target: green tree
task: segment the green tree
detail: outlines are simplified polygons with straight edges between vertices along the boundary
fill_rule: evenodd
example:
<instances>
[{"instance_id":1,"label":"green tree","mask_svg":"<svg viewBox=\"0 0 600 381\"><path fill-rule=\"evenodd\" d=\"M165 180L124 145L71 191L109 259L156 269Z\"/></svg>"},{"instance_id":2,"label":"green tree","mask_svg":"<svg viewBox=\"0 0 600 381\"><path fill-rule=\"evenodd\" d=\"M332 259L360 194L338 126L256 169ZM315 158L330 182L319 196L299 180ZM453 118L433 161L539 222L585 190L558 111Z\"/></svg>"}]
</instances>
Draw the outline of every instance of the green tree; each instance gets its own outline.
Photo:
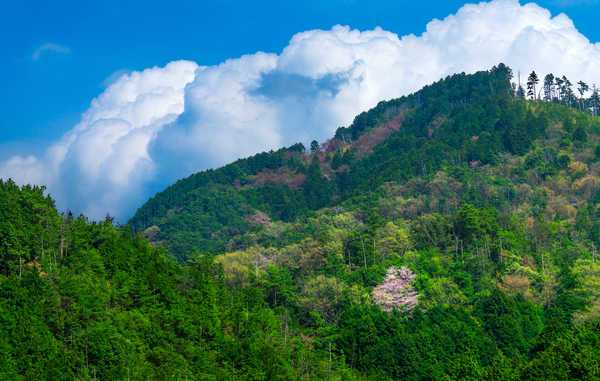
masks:
<instances>
[{"instance_id":1,"label":"green tree","mask_svg":"<svg viewBox=\"0 0 600 381\"><path fill-rule=\"evenodd\" d=\"M312 154L314 154L320 151L320 147L319 143L315 140L313 140L310 145L310 149Z\"/></svg>"},{"instance_id":2,"label":"green tree","mask_svg":"<svg viewBox=\"0 0 600 381\"><path fill-rule=\"evenodd\" d=\"M528 77L527 84L527 94L531 99L535 100L537 97L536 89L536 85L539 83L539 79L535 71L532 71Z\"/></svg>"},{"instance_id":3,"label":"green tree","mask_svg":"<svg viewBox=\"0 0 600 381\"><path fill-rule=\"evenodd\" d=\"M551 74L547 74L544 78L544 100L550 102L554 101L554 75L550 73Z\"/></svg>"},{"instance_id":4,"label":"green tree","mask_svg":"<svg viewBox=\"0 0 600 381\"><path fill-rule=\"evenodd\" d=\"M584 108L584 94L589 91L589 86L585 83L586 82L580 81L576 84L578 84L578 89L577 89L580 95L580 108L583 112Z\"/></svg>"},{"instance_id":5,"label":"green tree","mask_svg":"<svg viewBox=\"0 0 600 381\"><path fill-rule=\"evenodd\" d=\"M592 113L594 116L598 116L598 112L600 105L600 96L598 90L594 84L593 86L592 95L591 93L590 101L592 109Z\"/></svg>"}]
</instances>

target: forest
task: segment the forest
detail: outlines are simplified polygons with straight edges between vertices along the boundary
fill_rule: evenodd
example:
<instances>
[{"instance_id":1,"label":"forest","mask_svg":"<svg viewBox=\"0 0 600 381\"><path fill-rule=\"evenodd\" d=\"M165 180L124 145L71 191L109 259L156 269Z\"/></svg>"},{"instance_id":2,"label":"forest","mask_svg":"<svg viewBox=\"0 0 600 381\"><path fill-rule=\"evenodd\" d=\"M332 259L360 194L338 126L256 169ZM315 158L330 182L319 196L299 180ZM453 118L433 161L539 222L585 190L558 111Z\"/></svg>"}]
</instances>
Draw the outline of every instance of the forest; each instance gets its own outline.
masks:
<instances>
[{"instance_id":1,"label":"forest","mask_svg":"<svg viewBox=\"0 0 600 381\"><path fill-rule=\"evenodd\" d=\"M405 97L383 102L356 117L350 126L338 128L331 140L261 153L217 169L197 173L177 182L146 202L126 225L116 224L110 216L100 222L58 211L44 187L0 180L0 379L255 380L600 380L600 122L596 87L575 94L567 78L547 75L540 90L535 72L527 78L527 95L509 68L501 63L488 71L450 76Z\"/></svg>"}]
</instances>

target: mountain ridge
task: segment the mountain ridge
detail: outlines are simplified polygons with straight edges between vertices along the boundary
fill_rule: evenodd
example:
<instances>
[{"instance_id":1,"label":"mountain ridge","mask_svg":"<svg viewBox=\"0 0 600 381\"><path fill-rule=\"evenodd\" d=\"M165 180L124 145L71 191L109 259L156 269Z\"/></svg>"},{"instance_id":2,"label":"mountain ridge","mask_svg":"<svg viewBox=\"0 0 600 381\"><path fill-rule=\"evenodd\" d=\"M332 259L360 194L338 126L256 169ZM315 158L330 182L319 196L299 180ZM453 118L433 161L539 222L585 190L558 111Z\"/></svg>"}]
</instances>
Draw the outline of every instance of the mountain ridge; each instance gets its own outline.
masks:
<instances>
[{"instance_id":1,"label":"mountain ridge","mask_svg":"<svg viewBox=\"0 0 600 381\"><path fill-rule=\"evenodd\" d=\"M273 219L289 221L335 202L339 203L362 192L372 192L385 181L401 177L405 180L437 170L443 162L465 160L486 163L494 158L497 151L524 153L539 134L546 121L536 117L527 103L515 100L511 85L512 71L501 63L489 71L468 75L463 73L447 77L411 95L380 103L372 109L357 115L350 127L342 127L315 152L307 153L303 145L298 144L275 151L260 153L217 169L199 172L177 182L152 198L138 210L128 223L137 233L155 225L159 230L158 236L179 259L184 260L186 254L195 250L216 252L222 251L227 240L234 235L252 230L244 219L258 210ZM500 108L507 114L520 113L518 122L501 117ZM174 236L187 231L186 244ZM453 124L467 122L458 130L448 122L449 115ZM211 202L218 197L225 211ZM530 126L528 133L523 132L525 123ZM185 225L177 221L186 219ZM491 105L488 109L480 105Z\"/></svg>"}]
</instances>

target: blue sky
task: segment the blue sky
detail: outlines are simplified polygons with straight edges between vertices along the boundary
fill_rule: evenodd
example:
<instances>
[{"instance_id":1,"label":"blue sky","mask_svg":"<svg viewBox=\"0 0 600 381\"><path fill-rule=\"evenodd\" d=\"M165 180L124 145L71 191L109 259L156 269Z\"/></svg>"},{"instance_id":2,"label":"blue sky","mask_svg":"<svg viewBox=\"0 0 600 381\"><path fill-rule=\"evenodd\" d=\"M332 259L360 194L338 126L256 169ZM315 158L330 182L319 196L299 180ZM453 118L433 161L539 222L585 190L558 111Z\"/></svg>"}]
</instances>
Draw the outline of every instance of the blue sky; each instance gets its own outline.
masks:
<instances>
[{"instance_id":1,"label":"blue sky","mask_svg":"<svg viewBox=\"0 0 600 381\"><path fill-rule=\"evenodd\" d=\"M12 178L19 183L47 184L60 209L102 218L107 212L124 222L146 198L180 178L261 151L301 142L329 139L337 127L349 124L356 114L373 106L380 100L400 97L448 74L488 69L501 61L520 71L554 72L600 85L600 28L596 27L600 0L545 0L531 4L510 0L466 4L461 1L377 1L355 0L306 1L109 1L22 1L0 2L0 32L2 87L0 102L0 178Z\"/></svg>"},{"instance_id":2,"label":"blue sky","mask_svg":"<svg viewBox=\"0 0 600 381\"><path fill-rule=\"evenodd\" d=\"M460 8L464 2L423 0L417 1L372 1L350 0L308 1L231 1L227 0L205 1L36 1L4 1L0 11L0 40L3 51L0 67L4 91L0 92L0 143L49 140L58 137L74 125L93 97L103 90L112 73L163 65L175 59L190 59L202 65L212 65L234 57L259 51L279 52L296 32L313 29L327 29L336 24L346 25L363 30L377 26L400 35L422 33L427 22L434 18L442 18ZM583 34L593 41L600 41L600 30L597 26L600 4L596 1L556 1L536 2L554 13L566 12ZM35 51L47 44L56 44L56 49L50 48L40 52L37 60L33 59Z\"/></svg>"}]
</instances>

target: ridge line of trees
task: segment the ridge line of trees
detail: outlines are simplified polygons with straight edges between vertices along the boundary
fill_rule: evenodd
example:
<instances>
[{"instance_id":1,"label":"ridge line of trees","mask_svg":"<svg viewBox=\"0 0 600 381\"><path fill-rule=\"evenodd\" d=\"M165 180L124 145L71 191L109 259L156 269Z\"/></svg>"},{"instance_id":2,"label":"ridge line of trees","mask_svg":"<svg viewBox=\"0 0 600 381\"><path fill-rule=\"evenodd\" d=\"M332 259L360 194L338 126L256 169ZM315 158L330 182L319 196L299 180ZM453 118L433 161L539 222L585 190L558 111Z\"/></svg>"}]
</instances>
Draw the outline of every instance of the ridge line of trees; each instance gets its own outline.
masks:
<instances>
[{"instance_id":1,"label":"ridge line of trees","mask_svg":"<svg viewBox=\"0 0 600 381\"><path fill-rule=\"evenodd\" d=\"M588 113L597 117L600 110L600 93L598 87L594 84L590 85L581 80L575 83L571 82L565 75L561 76L556 76L550 73L545 76L541 88L537 86L540 80L534 69L529 75L526 83L527 93L520 83L518 84L513 84L513 89L514 95L518 98L534 100L540 100L564 105ZM591 91L591 95L587 99L584 95Z\"/></svg>"}]
</instances>

